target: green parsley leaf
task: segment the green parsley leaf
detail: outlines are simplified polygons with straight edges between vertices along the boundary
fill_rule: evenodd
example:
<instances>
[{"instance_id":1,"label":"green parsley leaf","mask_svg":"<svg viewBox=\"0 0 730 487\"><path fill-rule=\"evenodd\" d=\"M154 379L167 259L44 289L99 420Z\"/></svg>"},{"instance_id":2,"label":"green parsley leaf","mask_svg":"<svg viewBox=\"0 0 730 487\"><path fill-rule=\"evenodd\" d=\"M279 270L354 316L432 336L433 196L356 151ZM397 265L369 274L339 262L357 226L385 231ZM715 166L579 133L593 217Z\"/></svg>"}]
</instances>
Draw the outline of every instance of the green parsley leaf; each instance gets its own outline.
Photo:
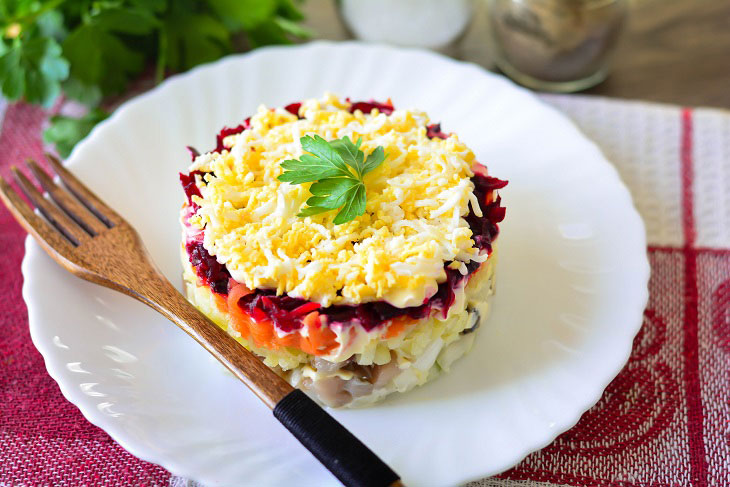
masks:
<instances>
[{"instance_id":1,"label":"green parsley leaf","mask_svg":"<svg viewBox=\"0 0 730 487\"><path fill-rule=\"evenodd\" d=\"M141 71L144 66L144 56L139 52L132 49L102 23L92 22L77 27L65 40L63 46L64 54L71 64L71 75L87 85L99 85L105 94L120 92L125 88L129 79Z\"/></svg>"},{"instance_id":2,"label":"green parsley leaf","mask_svg":"<svg viewBox=\"0 0 730 487\"><path fill-rule=\"evenodd\" d=\"M150 11L139 8L114 9L104 10L93 17L93 22L101 29L111 32L123 33L135 35L143 35L148 33L161 24Z\"/></svg>"},{"instance_id":3,"label":"green parsley leaf","mask_svg":"<svg viewBox=\"0 0 730 487\"><path fill-rule=\"evenodd\" d=\"M277 179L292 184L314 183L310 186L311 197L306 200L307 206L300 211L297 216L306 217L340 208L333 221L337 225L348 222L359 216L364 214L366 206L366 191L363 176L378 167L386 158L383 147L379 145L366 159L364 153L360 150L361 138L355 145L348 136L328 142L319 136L304 136L300 140L303 149L310 154L302 155L299 160L287 160L281 163L284 172Z\"/></svg>"},{"instance_id":4,"label":"green parsley leaf","mask_svg":"<svg viewBox=\"0 0 730 487\"><path fill-rule=\"evenodd\" d=\"M68 33L65 25L64 24L64 18L62 13L56 10L50 10L38 16L36 22L40 35L46 37L51 37L58 41L62 40Z\"/></svg>"},{"instance_id":5,"label":"green parsley leaf","mask_svg":"<svg viewBox=\"0 0 730 487\"><path fill-rule=\"evenodd\" d=\"M259 25L272 17L276 8L276 0L208 0L211 6L221 18L232 18L239 26L245 29L250 29Z\"/></svg>"},{"instance_id":6,"label":"green parsley leaf","mask_svg":"<svg viewBox=\"0 0 730 487\"><path fill-rule=\"evenodd\" d=\"M76 143L83 139L92 130L95 125L109 116L109 114L99 108L91 111L81 118L75 118L57 115L50 118L50 126L44 131L43 138L46 143L54 143L59 154L63 157L68 157Z\"/></svg>"},{"instance_id":7,"label":"green parsley leaf","mask_svg":"<svg viewBox=\"0 0 730 487\"><path fill-rule=\"evenodd\" d=\"M171 11L164 21L161 35L164 37L160 56L164 58L167 66L175 71L183 71L203 63L209 62L224 56L232 51L230 35L224 23L211 15L193 12L187 12L180 9L176 9Z\"/></svg>"},{"instance_id":8,"label":"green parsley leaf","mask_svg":"<svg viewBox=\"0 0 730 487\"><path fill-rule=\"evenodd\" d=\"M353 144L349 138L346 136L341 139L331 141L332 146L342 158L347 165L354 169L359 177L362 177L360 169L362 165L362 161L364 158L364 154L359 149L362 141L361 137L356 144Z\"/></svg>"},{"instance_id":9,"label":"green parsley leaf","mask_svg":"<svg viewBox=\"0 0 730 487\"><path fill-rule=\"evenodd\" d=\"M257 47L269 44L291 44L292 38L308 38L313 36L313 31L297 23L305 18L302 13L292 0L276 0L277 5L274 16L250 29L246 29L246 37L250 46ZM297 0L297 3L302 3Z\"/></svg>"},{"instance_id":10,"label":"green parsley leaf","mask_svg":"<svg viewBox=\"0 0 730 487\"><path fill-rule=\"evenodd\" d=\"M62 91L67 98L80 101L91 108L98 106L104 96L120 93L147 67L155 66L156 81L161 81L167 74L186 70L199 64L215 60L232 52L265 44L288 43L312 34L300 23L304 18L300 10L301 0L0 0L0 95L10 101L21 100L50 107ZM70 139L77 138L76 129L67 131L69 124L60 124ZM87 126L92 117L78 126ZM66 143L59 141L66 151Z\"/></svg>"},{"instance_id":11,"label":"green parsley leaf","mask_svg":"<svg viewBox=\"0 0 730 487\"><path fill-rule=\"evenodd\" d=\"M101 101L102 95L101 89L96 85L87 85L76 78L70 77L62 83L62 88L67 98L77 101L90 108L96 107Z\"/></svg>"},{"instance_id":12,"label":"green parsley leaf","mask_svg":"<svg viewBox=\"0 0 730 487\"><path fill-rule=\"evenodd\" d=\"M344 205L333 221L333 223L337 225L345 223L352 220L357 217L364 214L366 206L366 193L364 183L357 186L354 194Z\"/></svg>"},{"instance_id":13,"label":"green parsley leaf","mask_svg":"<svg viewBox=\"0 0 730 487\"><path fill-rule=\"evenodd\" d=\"M52 38L37 37L21 43L16 39L11 46L4 45L3 53L0 57L0 82L4 96L9 100L14 101L25 95L27 101L49 107L61 90L60 82L69 75L69 63L61 57L61 49L58 43Z\"/></svg>"},{"instance_id":14,"label":"green parsley leaf","mask_svg":"<svg viewBox=\"0 0 730 487\"><path fill-rule=\"evenodd\" d=\"M311 154L302 156L299 160L286 160L280 164L286 171L277 179L294 184L299 184L337 177L344 178L349 178L353 177L339 153L326 141L316 134L315 137L305 136L300 139L303 149Z\"/></svg>"},{"instance_id":15,"label":"green parsley leaf","mask_svg":"<svg viewBox=\"0 0 730 487\"><path fill-rule=\"evenodd\" d=\"M290 27L275 18L266 21L246 31L246 38L250 47L254 48L274 44L291 44L292 42L290 35L297 36L286 27Z\"/></svg>"},{"instance_id":16,"label":"green parsley leaf","mask_svg":"<svg viewBox=\"0 0 730 487\"><path fill-rule=\"evenodd\" d=\"M331 209L336 209L344 205L348 199L352 198L354 193L363 183L355 179L347 178L330 178L314 183L310 188L310 192L314 195L307 200L307 205L321 207Z\"/></svg>"},{"instance_id":17,"label":"green parsley leaf","mask_svg":"<svg viewBox=\"0 0 730 487\"><path fill-rule=\"evenodd\" d=\"M350 173L349 172L341 156L335 148L323 138L316 134L314 137L308 136L302 137L300 140L302 147L305 151L312 154L324 164L328 164L338 169L346 176Z\"/></svg>"},{"instance_id":18,"label":"green parsley leaf","mask_svg":"<svg viewBox=\"0 0 730 487\"><path fill-rule=\"evenodd\" d=\"M277 11L278 15L284 18L295 22L303 20L304 16L300 9L296 6L294 2L300 3L301 4L303 0L278 0L278 4Z\"/></svg>"},{"instance_id":19,"label":"green parsley leaf","mask_svg":"<svg viewBox=\"0 0 730 487\"><path fill-rule=\"evenodd\" d=\"M378 146L371 154L369 154L367 159L364 163L362 169L362 175L367 174L382 164L386 157L382 146Z\"/></svg>"},{"instance_id":20,"label":"green parsley leaf","mask_svg":"<svg viewBox=\"0 0 730 487\"><path fill-rule=\"evenodd\" d=\"M25 87L24 78L24 71L21 67L21 49L17 47L12 47L4 52L0 58L0 82L2 85L2 93L7 99L13 101L18 99L23 95Z\"/></svg>"},{"instance_id":21,"label":"green parsley leaf","mask_svg":"<svg viewBox=\"0 0 730 487\"><path fill-rule=\"evenodd\" d=\"M286 18L279 16L275 16L273 21L282 31L293 36L304 39L308 39L314 36L314 31L301 25L296 22Z\"/></svg>"}]
</instances>

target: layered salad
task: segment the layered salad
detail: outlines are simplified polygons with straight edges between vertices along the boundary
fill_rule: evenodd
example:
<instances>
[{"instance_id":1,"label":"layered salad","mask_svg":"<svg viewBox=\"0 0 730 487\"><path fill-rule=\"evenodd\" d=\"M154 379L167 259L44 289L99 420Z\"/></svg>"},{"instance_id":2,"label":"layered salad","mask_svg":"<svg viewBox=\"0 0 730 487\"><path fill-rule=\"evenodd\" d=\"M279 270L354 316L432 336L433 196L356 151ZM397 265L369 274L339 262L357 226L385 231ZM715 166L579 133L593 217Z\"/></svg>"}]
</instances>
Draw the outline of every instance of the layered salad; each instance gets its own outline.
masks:
<instances>
[{"instance_id":1,"label":"layered salad","mask_svg":"<svg viewBox=\"0 0 730 487\"><path fill-rule=\"evenodd\" d=\"M187 198L181 210L182 236L181 253L187 297L195 306L288 381L329 407L370 405L394 391L404 392L449 370L453 362L471 349L477 329L488 317L490 295L494 292L496 251L495 243L505 212L498 192L507 182L490 176L456 134L446 133L421 110L396 109L391 102L354 101L329 94L278 108L262 107L237 127L223 129L217 136L215 149L202 154L191 148L192 165L179 176Z\"/></svg>"}]
</instances>

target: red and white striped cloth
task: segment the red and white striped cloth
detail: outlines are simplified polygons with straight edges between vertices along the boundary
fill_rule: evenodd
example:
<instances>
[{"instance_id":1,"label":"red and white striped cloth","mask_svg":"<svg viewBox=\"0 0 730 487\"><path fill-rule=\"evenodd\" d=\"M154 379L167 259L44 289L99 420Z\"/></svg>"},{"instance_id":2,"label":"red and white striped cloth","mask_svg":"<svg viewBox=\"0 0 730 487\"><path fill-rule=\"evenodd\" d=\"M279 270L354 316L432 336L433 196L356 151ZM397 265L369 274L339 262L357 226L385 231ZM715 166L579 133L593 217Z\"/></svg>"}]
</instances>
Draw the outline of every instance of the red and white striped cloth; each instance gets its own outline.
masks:
<instances>
[{"instance_id":1,"label":"red and white striped cloth","mask_svg":"<svg viewBox=\"0 0 730 487\"><path fill-rule=\"evenodd\" d=\"M640 487L655 486L730 486L730 112L676 107L578 96L543 95L543 99L569 115L588 136L597 142L621 173L647 226L652 271L649 305L629 363L607 389L599 403L586 413L577 425L546 448L530 455L514 468L498 476L468 484L472 487L541 487L567 485ZM63 398L29 339L26 309L22 299L20 265L25 234L4 209L0 209L1 288L0 343L0 485L106 485L191 486L195 483L172 476L162 468L134 458L81 416L80 412ZM0 172L7 177L9 165L42 156L40 132L48 114L34 107L20 104L5 108L0 134Z\"/></svg>"}]
</instances>

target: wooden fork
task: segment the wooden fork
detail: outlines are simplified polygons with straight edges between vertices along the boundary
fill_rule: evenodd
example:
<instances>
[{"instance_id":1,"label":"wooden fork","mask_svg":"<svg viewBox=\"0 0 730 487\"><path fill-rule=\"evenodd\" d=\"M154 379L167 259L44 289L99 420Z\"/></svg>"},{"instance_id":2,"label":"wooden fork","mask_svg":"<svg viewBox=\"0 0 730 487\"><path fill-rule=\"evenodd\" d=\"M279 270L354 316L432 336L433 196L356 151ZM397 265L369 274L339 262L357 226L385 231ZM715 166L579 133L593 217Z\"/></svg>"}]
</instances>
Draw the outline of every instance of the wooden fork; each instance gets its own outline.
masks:
<instances>
[{"instance_id":1,"label":"wooden fork","mask_svg":"<svg viewBox=\"0 0 730 487\"><path fill-rule=\"evenodd\" d=\"M256 357L194 307L154 266L138 234L130 224L104 203L76 178L53 156L47 155L49 162L67 190L60 186L34 161L27 161L28 166L51 200L46 198L23 173L15 167L11 168L17 183L42 216L33 211L4 178L0 177L0 198L18 221L40 244L51 257L69 271L79 277L124 293L152 307L185 331L227 368L266 404L281 423L326 467L346 486L402 486L397 474L353 435L300 390L294 389Z\"/></svg>"}]
</instances>

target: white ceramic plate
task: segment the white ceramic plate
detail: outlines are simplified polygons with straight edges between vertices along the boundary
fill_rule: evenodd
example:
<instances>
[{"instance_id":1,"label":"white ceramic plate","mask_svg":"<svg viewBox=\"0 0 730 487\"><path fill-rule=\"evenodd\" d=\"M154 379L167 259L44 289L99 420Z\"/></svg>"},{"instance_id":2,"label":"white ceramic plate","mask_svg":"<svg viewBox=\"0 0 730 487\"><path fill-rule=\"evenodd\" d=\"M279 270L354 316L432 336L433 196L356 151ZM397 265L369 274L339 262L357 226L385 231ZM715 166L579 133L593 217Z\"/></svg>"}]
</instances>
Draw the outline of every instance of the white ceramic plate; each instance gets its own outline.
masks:
<instances>
[{"instance_id":1,"label":"white ceramic plate","mask_svg":"<svg viewBox=\"0 0 730 487\"><path fill-rule=\"evenodd\" d=\"M408 486L449 486L503 471L574 424L626 362L647 298L648 269L643 225L619 176L596 148L567 119L512 83L479 68L422 51L349 43L318 43L295 47L261 49L247 55L234 56L174 78L120 108L77 147L67 165L138 229L156 262L173 282L180 283L178 210L183 198L176 174L189 164L186 144L205 150L214 146L214 134L224 125L235 125L262 104L278 106L329 91L359 99L392 99L397 107L422 107L448 131L456 131L496 176L511 180L502 193L508 216L502 226L494 314L480 332L473 351L447 375L406 395L397 395L370 409L338 411L332 413L401 474ZM281 426L262 404L181 331L149 309L127 297L77 279L54 264L32 240L28 241L23 271L32 338L66 397L131 453L209 485L324 486L338 484Z\"/></svg>"}]
</instances>

